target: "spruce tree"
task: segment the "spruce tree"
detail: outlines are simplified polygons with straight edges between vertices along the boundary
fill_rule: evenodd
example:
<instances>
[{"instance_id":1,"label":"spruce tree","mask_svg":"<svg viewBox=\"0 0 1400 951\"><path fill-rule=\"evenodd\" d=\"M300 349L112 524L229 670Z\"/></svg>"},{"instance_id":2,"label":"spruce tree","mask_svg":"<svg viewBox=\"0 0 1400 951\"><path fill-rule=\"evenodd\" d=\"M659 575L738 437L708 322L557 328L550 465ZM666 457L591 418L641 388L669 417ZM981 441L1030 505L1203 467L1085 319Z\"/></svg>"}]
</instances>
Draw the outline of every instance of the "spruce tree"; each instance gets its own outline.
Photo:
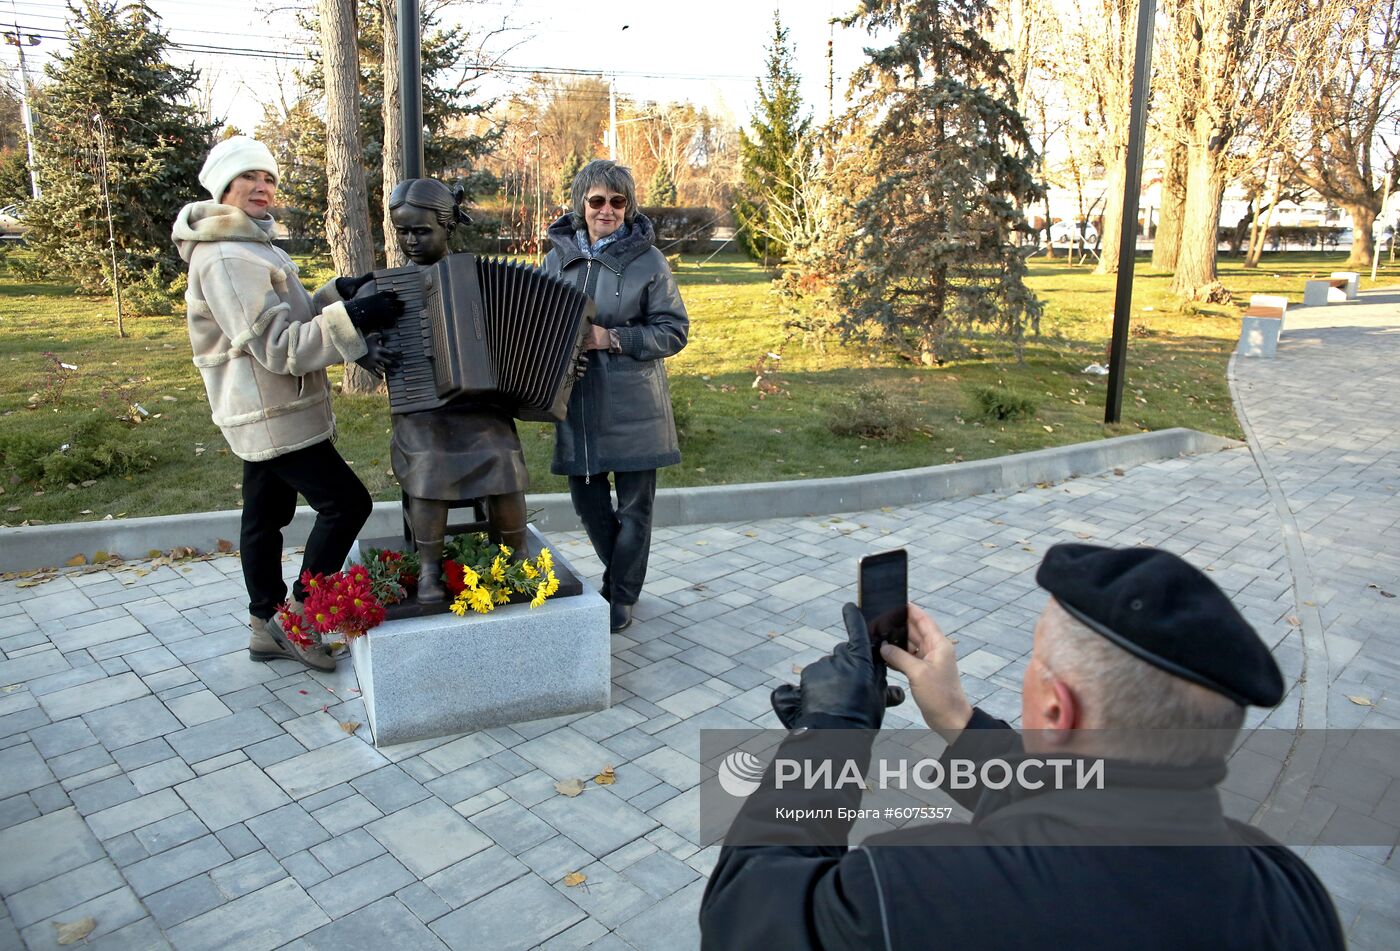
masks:
<instances>
[{"instance_id":1,"label":"spruce tree","mask_svg":"<svg viewBox=\"0 0 1400 951\"><path fill-rule=\"evenodd\" d=\"M648 204L655 206L674 206L677 200L678 190L673 177L664 164L659 163L649 185L648 196Z\"/></svg>"},{"instance_id":2,"label":"spruce tree","mask_svg":"<svg viewBox=\"0 0 1400 951\"><path fill-rule=\"evenodd\" d=\"M213 125L201 121L190 97L198 73L174 66L165 59L169 39L159 31L156 15L145 4L82 0L69 5L68 49L46 67L45 109L36 118L36 162L43 195L28 206L28 243L47 272L74 281L86 292L111 291L111 260L100 145L105 146L107 180L116 239L118 267L123 284L153 275L162 282L174 277L180 264L169 233L180 206L206 197L196 179L212 141ZM97 116L106 134L99 143Z\"/></svg>"},{"instance_id":3,"label":"spruce tree","mask_svg":"<svg viewBox=\"0 0 1400 951\"><path fill-rule=\"evenodd\" d=\"M1040 305L1024 283L1026 268L1015 239L1027 227L1020 210L1043 195L1033 176L1034 158L1024 120L1017 110L1005 53L984 39L990 23L991 0L870 0L849 21L877 35L898 31L892 45L869 51L869 60L852 78L860 97L845 119L845 136L828 183L830 224L810 266L833 297L837 326L846 337L881 336L910 358L927 365L939 361L959 336L974 331L991 333L1020 346L1028 327L1037 331Z\"/></svg>"},{"instance_id":4,"label":"spruce tree","mask_svg":"<svg viewBox=\"0 0 1400 951\"><path fill-rule=\"evenodd\" d=\"M585 164L583 157L576 151L571 151L565 161L560 177L557 198L560 204L566 208L572 208L572 183Z\"/></svg>"},{"instance_id":5,"label":"spruce tree","mask_svg":"<svg viewBox=\"0 0 1400 951\"><path fill-rule=\"evenodd\" d=\"M776 264L788 256L790 250L770 225L769 203L775 198L787 205L796 199L798 170L810 160L811 147L807 138L811 118L803 114L799 77L794 66L794 53L779 14L775 8L772 44L768 49L765 76L757 82L758 108L753 123L753 138L741 130L742 177L735 209L741 244L753 257Z\"/></svg>"}]
</instances>

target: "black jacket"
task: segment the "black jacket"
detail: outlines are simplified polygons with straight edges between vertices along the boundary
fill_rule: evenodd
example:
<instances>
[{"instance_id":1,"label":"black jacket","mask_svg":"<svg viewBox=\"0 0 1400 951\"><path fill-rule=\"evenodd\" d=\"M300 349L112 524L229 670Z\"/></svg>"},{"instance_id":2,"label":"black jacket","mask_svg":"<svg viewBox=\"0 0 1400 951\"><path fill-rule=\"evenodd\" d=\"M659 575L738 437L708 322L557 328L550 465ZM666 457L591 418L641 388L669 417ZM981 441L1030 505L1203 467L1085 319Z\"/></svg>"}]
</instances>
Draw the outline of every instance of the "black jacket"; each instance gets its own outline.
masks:
<instances>
[{"instance_id":1,"label":"black jacket","mask_svg":"<svg viewBox=\"0 0 1400 951\"><path fill-rule=\"evenodd\" d=\"M1118 798L1138 825L1193 826L1192 840L1229 843L1210 846L1082 845L1085 840L1112 841L1115 809L1099 810L1096 799L1065 793L953 795L974 811L973 822L932 824L871 837L851 851L844 844L849 827L810 830L805 842L794 840L791 822L777 836L791 845L724 846L701 903L702 949L747 949L979 949L1038 948L1149 949L1342 949L1345 942L1330 898L1303 860L1261 833L1222 817L1215 787L1224 770L1182 770L1165 789L1140 779L1164 772L1116 764L1104 795ZM1020 739L1005 723L979 711L945 758L1014 757ZM736 822L770 823L777 794L766 786L748 798ZM829 806L858 806L859 792L823 792ZM805 742L815 742L810 733L785 741L784 757Z\"/></svg>"},{"instance_id":2,"label":"black jacket","mask_svg":"<svg viewBox=\"0 0 1400 951\"><path fill-rule=\"evenodd\" d=\"M586 372L572 390L566 420L557 426L553 473L580 476L612 471L641 471L676 464L681 460L663 359L679 352L688 340L688 315L664 255L654 247L654 227L644 215L636 215L628 235L607 246L591 261L576 245L571 216L565 215L547 231L553 246L544 263L545 272L558 275L586 292L597 306L596 325L617 331L622 352L588 351Z\"/></svg>"}]
</instances>

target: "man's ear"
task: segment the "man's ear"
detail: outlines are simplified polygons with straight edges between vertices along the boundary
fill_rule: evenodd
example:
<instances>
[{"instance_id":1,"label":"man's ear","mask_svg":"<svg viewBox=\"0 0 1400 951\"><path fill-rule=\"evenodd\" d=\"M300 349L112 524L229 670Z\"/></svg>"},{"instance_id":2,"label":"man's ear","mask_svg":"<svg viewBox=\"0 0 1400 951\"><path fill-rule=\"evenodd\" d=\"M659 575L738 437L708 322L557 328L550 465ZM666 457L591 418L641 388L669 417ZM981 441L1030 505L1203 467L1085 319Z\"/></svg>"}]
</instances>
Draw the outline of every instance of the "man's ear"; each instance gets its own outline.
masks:
<instances>
[{"instance_id":1,"label":"man's ear","mask_svg":"<svg viewBox=\"0 0 1400 951\"><path fill-rule=\"evenodd\" d=\"M1072 740L1072 731L1082 726L1082 710L1072 688L1058 678L1051 678L1040 714L1044 725L1039 732L1044 741L1053 746L1067 746Z\"/></svg>"}]
</instances>

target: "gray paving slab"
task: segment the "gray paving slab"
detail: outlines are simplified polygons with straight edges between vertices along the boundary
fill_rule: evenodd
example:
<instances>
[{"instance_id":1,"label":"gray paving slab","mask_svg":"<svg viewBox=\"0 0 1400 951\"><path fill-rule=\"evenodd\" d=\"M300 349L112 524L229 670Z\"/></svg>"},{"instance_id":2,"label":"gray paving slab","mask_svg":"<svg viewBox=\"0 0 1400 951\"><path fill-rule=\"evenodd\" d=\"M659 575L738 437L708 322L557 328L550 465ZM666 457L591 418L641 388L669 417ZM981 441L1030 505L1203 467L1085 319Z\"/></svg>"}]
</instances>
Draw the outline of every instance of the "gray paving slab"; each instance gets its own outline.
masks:
<instances>
[{"instance_id":1,"label":"gray paving slab","mask_svg":"<svg viewBox=\"0 0 1400 951\"><path fill-rule=\"evenodd\" d=\"M92 909L106 916L101 947L373 947L386 933L423 947L695 948L695 910L716 850L699 848L694 803L700 728L774 725L767 692L834 644L860 553L905 544L913 557L910 586L956 638L970 696L1013 719L1034 620L1045 601L1032 576L1040 554L1058 540L1163 544L1211 572L1270 643L1291 681L1320 669L1309 635L1325 646L1326 677L1296 684L1270 722L1296 722L1304 705L1333 725L1400 727L1400 612L1400 545L1400 294L1392 300L1292 314L1275 361L1235 361L1234 392L1253 435L1251 447L1162 460L1030 489L830 516L660 528L635 628L614 639L614 703L610 710L379 750L340 731L338 720L365 720L348 667L323 678L290 663L249 663L237 558L213 559L187 574L163 568L130 587L110 572L60 578L31 590L0 583L0 678L23 688L0 696L0 855L24 854L24 863L0 862L0 893L11 906L0 926L45 947L44 914ZM1313 849L1307 854L1335 896L1357 948L1399 945L1400 862L1368 850ZM1400 796L1357 778L1316 823L1371 831L1400 824ZM1277 756L1255 748L1255 767L1234 777L1230 801L1248 804L1267 794ZM595 775L606 764L617 768L617 784L568 799L554 792L554 779ZM602 570L582 534L556 532L550 540L593 580ZM586 891L560 882L572 870L589 875Z\"/></svg>"}]
</instances>

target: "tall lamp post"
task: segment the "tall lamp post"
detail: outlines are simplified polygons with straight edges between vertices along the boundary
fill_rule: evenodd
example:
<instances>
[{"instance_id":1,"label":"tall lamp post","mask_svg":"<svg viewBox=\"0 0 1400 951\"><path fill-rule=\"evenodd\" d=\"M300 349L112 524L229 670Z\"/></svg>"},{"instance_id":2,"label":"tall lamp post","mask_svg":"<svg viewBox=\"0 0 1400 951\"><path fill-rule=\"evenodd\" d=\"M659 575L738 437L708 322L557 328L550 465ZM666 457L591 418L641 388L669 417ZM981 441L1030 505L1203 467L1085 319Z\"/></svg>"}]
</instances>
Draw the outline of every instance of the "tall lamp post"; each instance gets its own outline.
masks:
<instances>
[{"instance_id":1,"label":"tall lamp post","mask_svg":"<svg viewBox=\"0 0 1400 951\"><path fill-rule=\"evenodd\" d=\"M421 57L420 5L418 0L398 0L398 22L400 93L403 119L403 165L405 179L422 178L424 170Z\"/></svg>"},{"instance_id":2,"label":"tall lamp post","mask_svg":"<svg viewBox=\"0 0 1400 951\"><path fill-rule=\"evenodd\" d=\"M1119 253L1107 395L1104 420L1106 424L1120 422L1130 317L1137 237L1137 218L1141 186L1147 103L1151 69L1152 40L1157 0L1139 0L1136 50L1134 62L1127 163L1125 179Z\"/></svg>"}]
</instances>

